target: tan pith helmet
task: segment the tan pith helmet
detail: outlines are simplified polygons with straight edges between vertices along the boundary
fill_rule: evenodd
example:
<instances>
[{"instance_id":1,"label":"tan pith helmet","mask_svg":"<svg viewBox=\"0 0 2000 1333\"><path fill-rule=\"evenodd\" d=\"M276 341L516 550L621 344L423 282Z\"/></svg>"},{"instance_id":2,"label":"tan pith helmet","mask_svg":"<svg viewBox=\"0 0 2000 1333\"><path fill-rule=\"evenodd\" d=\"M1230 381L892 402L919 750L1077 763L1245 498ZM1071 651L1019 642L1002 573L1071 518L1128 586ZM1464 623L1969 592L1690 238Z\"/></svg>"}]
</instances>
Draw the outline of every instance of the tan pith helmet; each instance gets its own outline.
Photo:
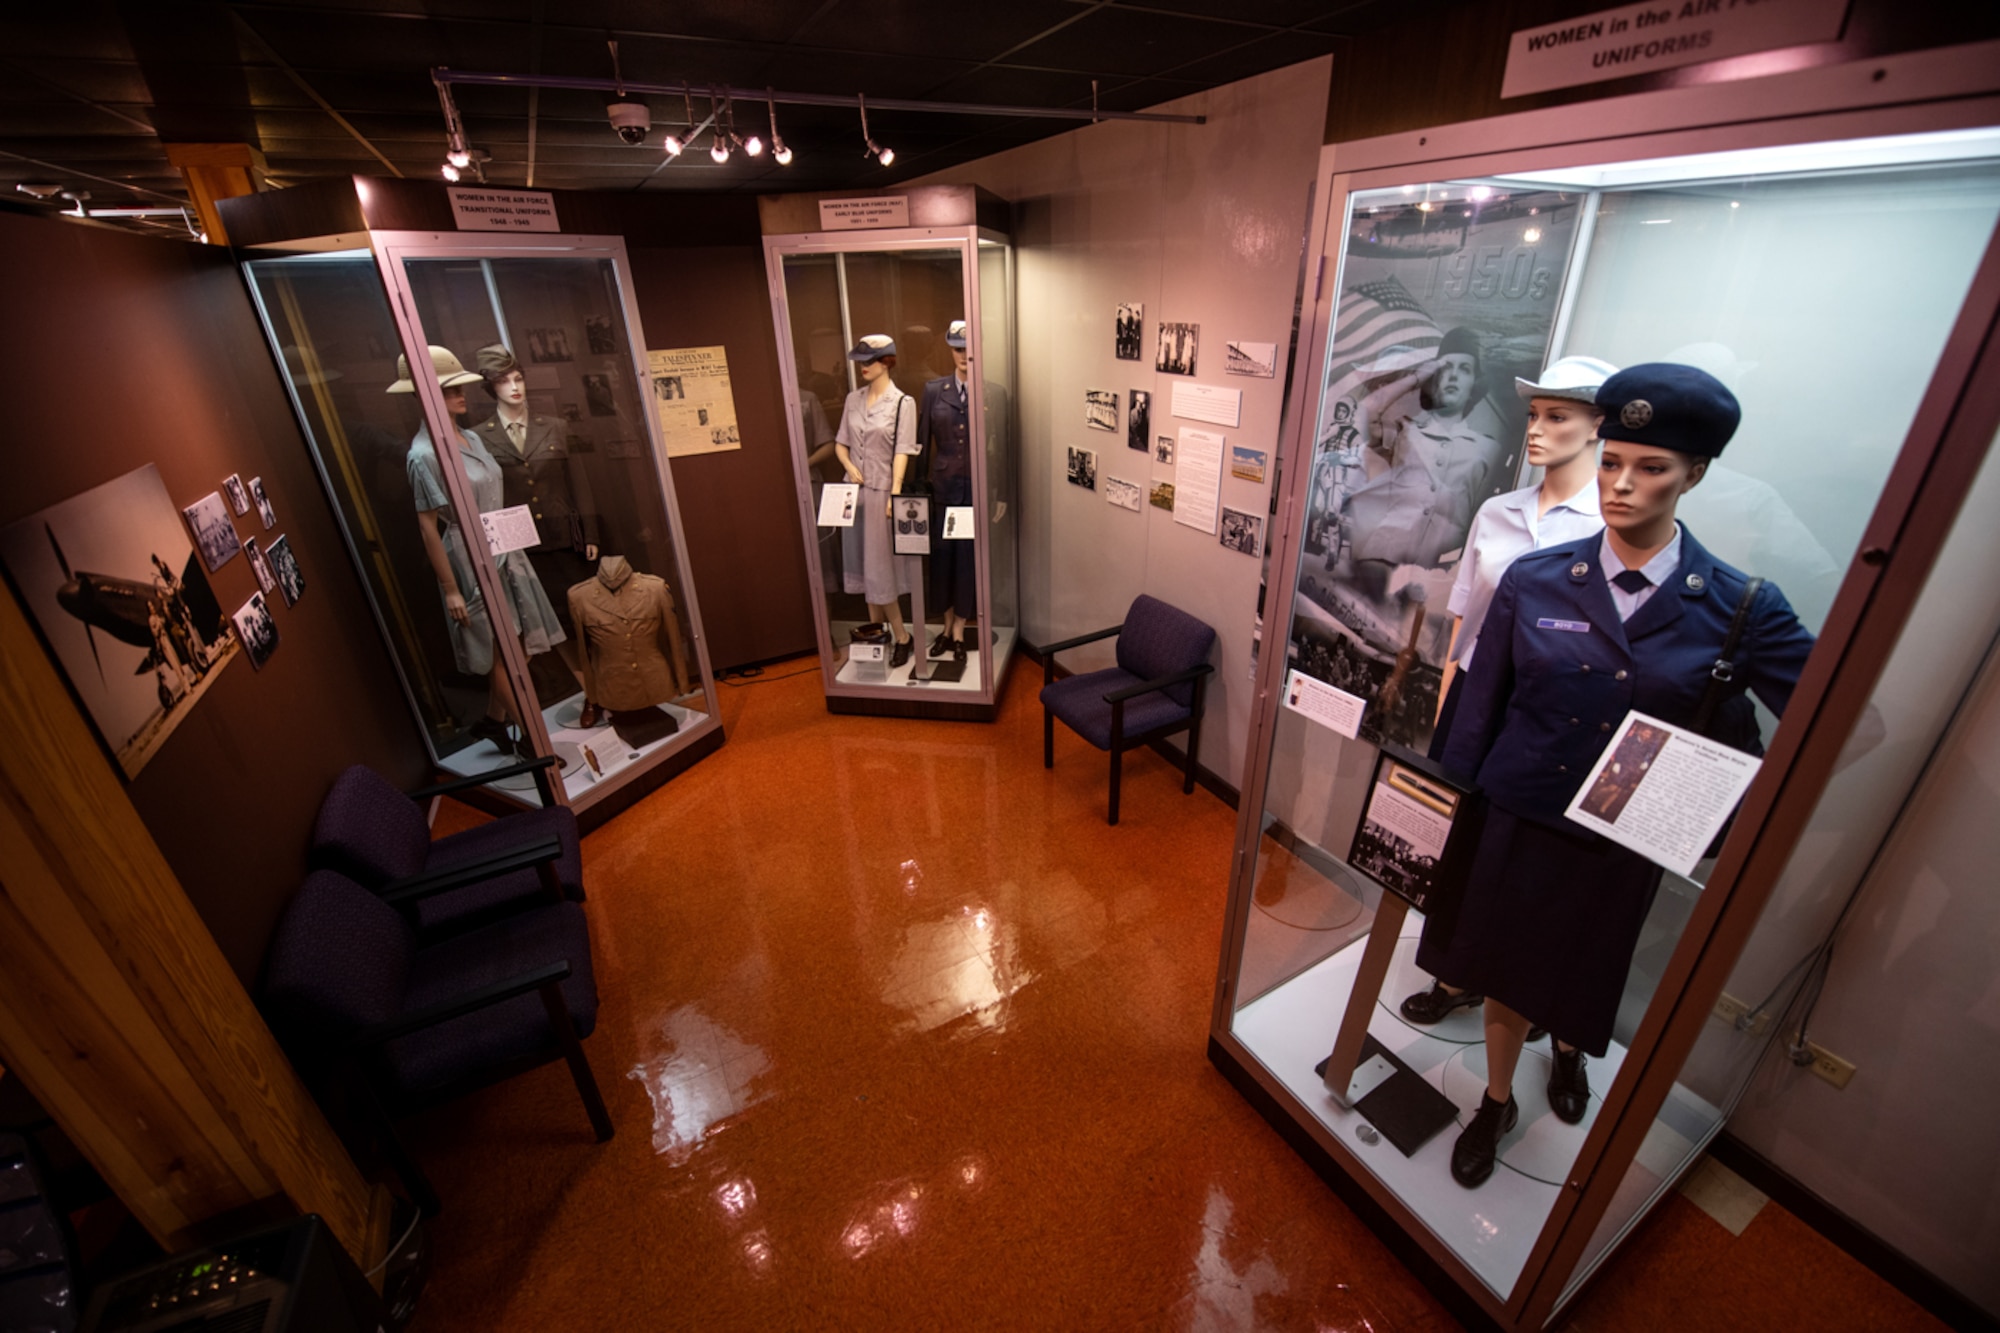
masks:
<instances>
[{"instance_id":1,"label":"tan pith helmet","mask_svg":"<svg viewBox=\"0 0 2000 1333\"><path fill-rule=\"evenodd\" d=\"M433 344L428 349L440 388L459 387L480 382L481 375L466 371L459 359L448 349ZM416 391L406 356L399 356L397 364L398 379L385 391L392 394L410 394Z\"/></svg>"}]
</instances>

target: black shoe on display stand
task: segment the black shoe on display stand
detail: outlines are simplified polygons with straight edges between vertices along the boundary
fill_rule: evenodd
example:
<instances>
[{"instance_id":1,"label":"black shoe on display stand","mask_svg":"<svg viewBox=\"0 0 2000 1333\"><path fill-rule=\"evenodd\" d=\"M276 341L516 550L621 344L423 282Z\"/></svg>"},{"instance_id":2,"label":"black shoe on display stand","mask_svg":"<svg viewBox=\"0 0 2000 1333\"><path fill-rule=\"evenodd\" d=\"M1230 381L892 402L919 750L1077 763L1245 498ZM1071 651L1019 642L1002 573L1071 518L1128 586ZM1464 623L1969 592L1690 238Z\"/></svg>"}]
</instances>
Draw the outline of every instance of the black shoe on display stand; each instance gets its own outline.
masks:
<instances>
[{"instance_id":1,"label":"black shoe on display stand","mask_svg":"<svg viewBox=\"0 0 2000 1333\"><path fill-rule=\"evenodd\" d=\"M890 664L891 669L902 666L909 661L912 655L914 639L910 638L896 643L893 649Z\"/></svg>"},{"instance_id":2,"label":"black shoe on display stand","mask_svg":"<svg viewBox=\"0 0 2000 1333\"><path fill-rule=\"evenodd\" d=\"M945 631L940 631L929 644L928 652L931 657L935 658L944 656L954 642Z\"/></svg>"},{"instance_id":3,"label":"black shoe on display stand","mask_svg":"<svg viewBox=\"0 0 2000 1333\"><path fill-rule=\"evenodd\" d=\"M1480 1107L1455 1144L1452 1152L1451 1171L1454 1179L1467 1188L1477 1188L1491 1176L1496 1162L1499 1140L1518 1123L1518 1104L1511 1095L1505 1103L1496 1102L1483 1091Z\"/></svg>"},{"instance_id":4,"label":"black shoe on display stand","mask_svg":"<svg viewBox=\"0 0 2000 1333\"><path fill-rule=\"evenodd\" d=\"M1580 1049L1565 1052L1559 1046L1554 1049L1547 1089L1550 1106L1559 1119L1570 1124L1578 1124L1583 1120L1589 1104L1589 1090L1586 1070L1587 1058Z\"/></svg>"},{"instance_id":5,"label":"black shoe on display stand","mask_svg":"<svg viewBox=\"0 0 2000 1333\"><path fill-rule=\"evenodd\" d=\"M1434 981L1430 989L1410 996L1402 1001L1399 1012L1412 1023L1427 1025L1438 1023L1458 1009L1482 1005L1484 996L1468 991L1455 994L1445 989L1442 983Z\"/></svg>"}]
</instances>

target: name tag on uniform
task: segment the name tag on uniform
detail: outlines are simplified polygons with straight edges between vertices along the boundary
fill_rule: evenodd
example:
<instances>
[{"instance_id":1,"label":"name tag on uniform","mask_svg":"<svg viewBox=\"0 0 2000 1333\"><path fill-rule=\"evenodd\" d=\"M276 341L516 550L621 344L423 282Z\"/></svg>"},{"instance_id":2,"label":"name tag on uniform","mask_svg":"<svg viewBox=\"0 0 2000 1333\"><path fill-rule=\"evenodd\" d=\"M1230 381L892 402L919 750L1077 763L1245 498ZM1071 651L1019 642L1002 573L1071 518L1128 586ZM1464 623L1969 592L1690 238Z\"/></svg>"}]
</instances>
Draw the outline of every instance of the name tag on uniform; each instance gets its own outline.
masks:
<instances>
[{"instance_id":1,"label":"name tag on uniform","mask_svg":"<svg viewBox=\"0 0 2000 1333\"><path fill-rule=\"evenodd\" d=\"M1537 628L1579 633L1588 633L1591 629L1591 625L1587 622L1550 618L1538 618Z\"/></svg>"}]
</instances>

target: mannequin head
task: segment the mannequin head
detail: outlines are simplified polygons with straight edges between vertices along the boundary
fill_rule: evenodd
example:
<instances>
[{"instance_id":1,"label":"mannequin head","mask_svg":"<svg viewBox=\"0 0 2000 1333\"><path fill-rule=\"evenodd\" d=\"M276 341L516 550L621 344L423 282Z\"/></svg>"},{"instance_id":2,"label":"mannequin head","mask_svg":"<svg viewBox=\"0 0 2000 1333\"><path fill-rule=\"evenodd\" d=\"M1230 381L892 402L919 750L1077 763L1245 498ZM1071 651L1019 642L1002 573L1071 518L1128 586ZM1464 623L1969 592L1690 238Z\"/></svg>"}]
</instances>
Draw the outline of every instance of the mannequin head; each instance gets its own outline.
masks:
<instances>
[{"instance_id":1,"label":"mannequin head","mask_svg":"<svg viewBox=\"0 0 2000 1333\"><path fill-rule=\"evenodd\" d=\"M487 393L510 408L518 410L526 405L525 375L510 349L500 344L480 348L476 354L476 364Z\"/></svg>"},{"instance_id":2,"label":"mannequin head","mask_svg":"<svg viewBox=\"0 0 2000 1333\"><path fill-rule=\"evenodd\" d=\"M465 386L452 385L442 387L442 395L448 411L454 418L465 416L467 409Z\"/></svg>"},{"instance_id":3,"label":"mannequin head","mask_svg":"<svg viewBox=\"0 0 2000 1333\"><path fill-rule=\"evenodd\" d=\"M893 354L860 363L858 367L858 374L863 384L872 385L887 374L894 368L897 358Z\"/></svg>"},{"instance_id":4,"label":"mannequin head","mask_svg":"<svg viewBox=\"0 0 2000 1333\"><path fill-rule=\"evenodd\" d=\"M1613 439L1605 441L1600 455L1598 475L1601 513L1606 526L1637 547L1661 545L1669 535L1678 499L1701 481L1710 460L1674 449Z\"/></svg>"},{"instance_id":5,"label":"mannequin head","mask_svg":"<svg viewBox=\"0 0 2000 1333\"><path fill-rule=\"evenodd\" d=\"M1596 394L1596 405L1605 413L1599 429L1604 441L1598 473L1602 514L1607 527L1637 548L1663 544L1671 537L1674 510L1679 498L1700 481L1711 458L1721 453L1741 421L1741 406L1727 387L1703 370L1676 363L1647 363L1625 369L1607 379Z\"/></svg>"},{"instance_id":6,"label":"mannequin head","mask_svg":"<svg viewBox=\"0 0 2000 1333\"><path fill-rule=\"evenodd\" d=\"M1603 413L1591 405L1566 398L1537 396L1530 399L1527 408L1526 451L1530 463L1547 471L1561 468L1595 445Z\"/></svg>"}]
</instances>

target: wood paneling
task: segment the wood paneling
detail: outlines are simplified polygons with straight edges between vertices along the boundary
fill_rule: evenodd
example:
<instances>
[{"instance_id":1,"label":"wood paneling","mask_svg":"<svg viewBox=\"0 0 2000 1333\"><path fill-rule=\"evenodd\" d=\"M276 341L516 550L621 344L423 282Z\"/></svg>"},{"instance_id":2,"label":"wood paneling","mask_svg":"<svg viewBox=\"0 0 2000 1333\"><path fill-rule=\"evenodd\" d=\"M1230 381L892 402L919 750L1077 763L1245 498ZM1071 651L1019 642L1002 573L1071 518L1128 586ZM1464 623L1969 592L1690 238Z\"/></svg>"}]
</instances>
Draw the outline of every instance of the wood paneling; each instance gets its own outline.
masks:
<instances>
[{"instance_id":1,"label":"wood paneling","mask_svg":"<svg viewBox=\"0 0 2000 1333\"><path fill-rule=\"evenodd\" d=\"M0 1060L24 1082L158 1242L171 1252L197 1239L203 1222L280 1196L299 1210L320 1213L351 1254L370 1264L383 1243L382 1209L299 1081L157 848L14 599L0 596L0 726L10 741L0 748Z\"/></svg>"}]
</instances>

